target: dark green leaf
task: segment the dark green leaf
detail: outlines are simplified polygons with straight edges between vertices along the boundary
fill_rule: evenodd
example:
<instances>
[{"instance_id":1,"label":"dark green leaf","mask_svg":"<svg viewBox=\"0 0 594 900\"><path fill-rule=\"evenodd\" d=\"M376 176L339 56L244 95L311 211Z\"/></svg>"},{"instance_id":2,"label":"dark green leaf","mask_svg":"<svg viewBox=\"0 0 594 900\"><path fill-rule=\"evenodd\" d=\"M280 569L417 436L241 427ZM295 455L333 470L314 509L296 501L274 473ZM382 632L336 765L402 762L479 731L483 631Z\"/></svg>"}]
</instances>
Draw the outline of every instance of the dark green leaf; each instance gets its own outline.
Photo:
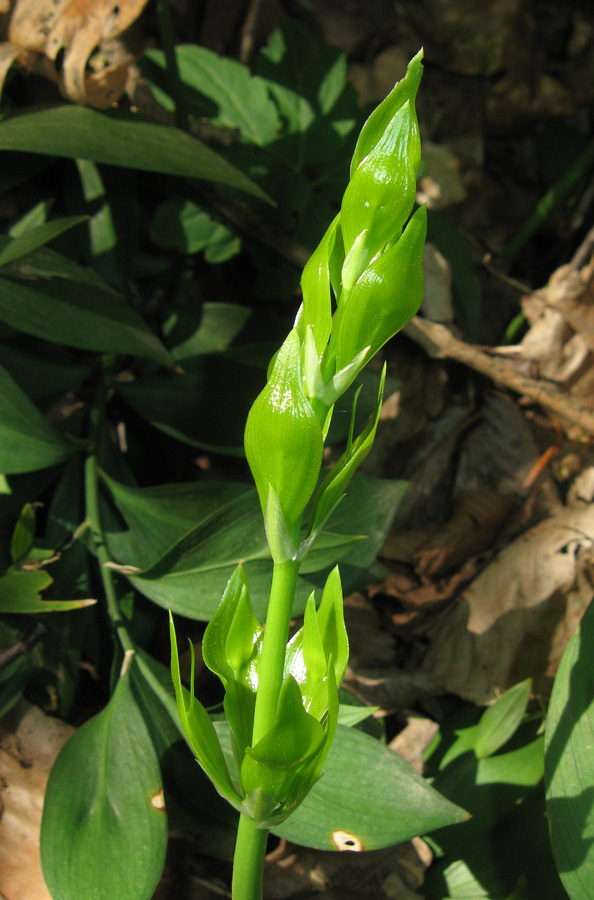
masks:
<instances>
[{"instance_id":1,"label":"dark green leaf","mask_svg":"<svg viewBox=\"0 0 594 900\"><path fill-rule=\"evenodd\" d=\"M16 342L5 342L0 347L0 361L21 389L35 402L49 399L53 400L78 384L90 375L93 370L93 363L83 365L70 361L67 357L67 352L49 344L38 345L34 348L24 347Z\"/></svg>"},{"instance_id":2,"label":"dark green leaf","mask_svg":"<svg viewBox=\"0 0 594 900\"><path fill-rule=\"evenodd\" d=\"M564 654L555 680L547 718L545 767L547 808L551 829L551 841L556 864L563 884L571 900L591 900L594 881L594 675L592 667L592 648L594 644L594 604L590 604L575 635L571 639Z\"/></svg>"},{"instance_id":3,"label":"dark green leaf","mask_svg":"<svg viewBox=\"0 0 594 900\"><path fill-rule=\"evenodd\" d=\"M49 242L61 234L89 218L84 215L79 215L56 219L27 230L18 236L13 238L0 252L0 266L4 266L28 254Z\"/></svg>"},{"instance_id":4,"label":"dark green leaf","mask_svg":"<svg viewBox=\"0 0 594 900\"><path fill-rule=\"evenodd\" d=\"M79 900L82 896L98 900L150 900L162 870L167 840L167 823L157 758L130 685L130 665L136 664L127 657L125 667L108 706L76 731L59 754L52 770L46 791L41 833L41 858L44 877L54 900Z\"/></svg>"},{"instance_id":5,"label":"dark green leaf","mask_svg":"<svg viewBox=\"0 0 594 900\"><path fill-rule=\"evenodd\" d=\"M241 363L218 354L188 359L183 362L183 372L174 372L147 376L134 383L117 385L119 392L131 408L156 428L185 443L203 449L238 456L243 456L243 434L245 421L251 404L263 382L263 372L248 363Z\"/></svg>"},{"instance_id":6,"label":"dark green leaf","mask_svg":"<svg viewBox=\"0 0 594 900\"><path fill-rule=\"evenodd\" d=\"M16 384L5 369L0 366L0 472L7 474L23 473L56 465L68 458L75 451L75 446L64 439L58 430L51 426L27 396Z\"/></svg>"},{"instance_id":7,"label":"dark green leaf","mask_svg":"<svg viewBox=\"0 0 594 900\"><path fill-rule=\"evenodd\" d=\"M26 282L0 276L0 319L14 328L43 339L78 348L136 355L154 360L166 366L171 365L171 358L166 349L137 313L113 292L66 280L51 279Z\"/></svg>"},{"instance_id":8,"label":"dark green leaf","mask_svg":"<svg viewBox=\"0 0 594 900\"><path fill-rule=\"evenodd\" d=\"M18 562L26 557L33 543L35 531L35 512L32 506L28 503L23 508L19 517L12 535L10 551L13 563Z\"/></svg>"},{"instance_id":9,"label":"dark green leaf","mask_svg":"<svg viewBox=\"0 0 594 900\"><path fill-rule=\"evenodd\" d=\"M114 165L215 182L247 192L264 200L268 199L262 190L240 171L198 140L178 129L144 120L135 114L101 113L87 107L72 105L26 111L4 119L0 124L0 150L21 150L71 158L81 158Z\"/></svg>"},{"instance_id":10,"label":"dark green leaf","mask_svg":"<svg viewBox=\"0 0 594 900\"><path fill-rule=\"evenodd\" d=\"M339 726L331 749L324 766L324 774L301 805L285 823L275 830L275 834L300 844L322 850L349 849L376 849L399 843L437 828L466 820L468 814L439 794L400 757L382 744L359 731Z\"/></svg>"}]
</instances>

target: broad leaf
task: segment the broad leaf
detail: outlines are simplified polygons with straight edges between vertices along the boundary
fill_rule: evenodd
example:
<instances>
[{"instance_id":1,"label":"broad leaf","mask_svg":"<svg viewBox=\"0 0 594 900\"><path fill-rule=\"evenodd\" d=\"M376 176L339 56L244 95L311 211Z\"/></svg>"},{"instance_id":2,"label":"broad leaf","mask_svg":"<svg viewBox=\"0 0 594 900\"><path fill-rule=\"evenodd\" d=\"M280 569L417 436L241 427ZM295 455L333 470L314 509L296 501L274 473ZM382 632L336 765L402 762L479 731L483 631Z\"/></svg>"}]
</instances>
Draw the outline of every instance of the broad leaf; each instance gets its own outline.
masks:
<instances>
[{"instance_id":1,"label":"broad leaf","mask_svg":"<svg viewBox=\"0 0 594 900\"><path fill-rule=\"evenodd\" d=\"M165 813L158 761L147 729L132 692L130 666L136 663L127 657L127 665L106 708L79 728L65 745L56 760L48 781L41 830L41 860L44 877L54 900L79 900L83 897L105 900L150 900L162 871L167 839L167 818Z\"/></svg>"},{"instance_id":2,"label":"broad leaf","mask_svg":"<svg viewBox=\"0 0 594 900\"><path fill-rule=\"evenodd\" d=\"M252 75L249 69L235 60L223 57L206 48L193 45L184 45L176 48L176 56L181 78L187 90L186 96L189 108L203 118L206 111L201 95L214 103L217 109L215 121L222 126L238 129L242 138L261 147L274 140L280 127L280 122L276 108L269 96L263 80ZM164 51L149 51L146 55L147 59L162 70L166 67Z\"/></svg>"},{"instance_id":3,"label":"broad leaf","mask_svg":"<svg viewBox=\"0 0 594 900\"><path fill-rule=\"evenodd\" d=\"M27 111L5 118L0 124L0 150L19 150L73 158L81 158L108 164L215 182L244 191L265 200L265 193L245 175L200 141L175 128L144 120L139 115L118 113L112 114L100 113L88 107L69 105Z\"/></svg>"},{"instance_id":4,"label":"broad leaf","mask_svg":"<svg viewBox=\"0 0 594 900\"><path fill-rule=\"evenodd\" d=\"M594 673L592 669L592 648L594 644L594 604L591 604L585 614L577 632L571 639L564 654L555 680L547 718L545 768L547 809L550 821L552 847L559 875L571 900L591 900L594 881L594 765Z\"/></svg>"},{"instance_id":5,"label":"broad leaf","mask_svg":"<svg viewBox=\"0 0 594 900\"><path fill-rule=\"evenodd\" d=\"M396 844L443 826L466 821L466 812L439 794L398 755L364 733L339 726L331 749L324 765L324 774L301 805L285 823L274 829L274 833L296 843L322 850L349 849L371 850Z\"/></svg>"},{"instance_id":6,"label":"broad leaf","mask_svg":"<svg viewBox=\"0 0 594 900\"><path fill-rule=\"evenodd\" d=\"M46 570L39 569L30 571L26 570L11 571L0 577L0 613L23 614L41 614L49 612L64 611L82 608L96 603L95 599L86 599L66 601L49 600L45 601L41 599L40 592L49 587L53 580Z\"/></svg>"},{"instance_id":7,"label":"broad leaf","mask_svg":"<svg viewBox=\"0 0 594 900\"><path fill-rule=\"evenodd\" d=\"M166 349L137 313L106 286L102 288L63 278L53 278L42 270L37 280L23 280L0 276L0 319L16 329L43 339L72 347L84 349L137 355L157 361L166 366L172 362Z\"/></svg>"},{"instance_id":8,"label":"broad leaf","mask_svg":"<svg viewBox=\"0 0 594 900\"><path fill-rule=\"evenodd\" d=\"M243 456L243 428L251 404L262 385L263 372L249 363L238 362L221 354L214 354L184 359L182 372L148 375L133 383L118 385L118 391L133 410L156 428L185 443L202 449L239 456Z\"/></svg>"},{"instance_id":9,"label":"broad leaf","mask_svg":"<svg viewBox=\"0 0 594 900\"><path fill-rule=\"evenodd\" d=\"M58 430L51 425L27 396L13 380L4 368L0 365L0 472L7 474L23 473L57 465L67 459L76 449L74 444L67 442ZM0 307L3 301L0 296Z\"/></svg>"}]
</instances>

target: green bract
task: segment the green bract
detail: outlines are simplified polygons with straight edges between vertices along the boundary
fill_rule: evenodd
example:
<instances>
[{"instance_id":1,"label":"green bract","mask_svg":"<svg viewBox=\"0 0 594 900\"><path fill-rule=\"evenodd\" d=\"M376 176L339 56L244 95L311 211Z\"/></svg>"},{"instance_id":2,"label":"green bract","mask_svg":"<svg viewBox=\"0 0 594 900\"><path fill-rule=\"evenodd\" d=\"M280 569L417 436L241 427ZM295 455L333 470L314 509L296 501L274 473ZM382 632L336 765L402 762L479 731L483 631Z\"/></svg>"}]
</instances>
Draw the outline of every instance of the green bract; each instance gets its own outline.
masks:
<instances>
[{"instance_id":1,"label":"green bract","mask_svg":"<svg viewBox=\"0 0 594 900\"><path fill-rule=\"evenodd\" d=\"M175 630L171 619L172 675L182 729L195 756L220 793L238 810L265 827L281 823L304 798L319 776L335 732L338 714L338 685L345 674L348 658L348 643L342 610L342 589L337 568L328 577L319 610L315 608L314 594L309 599L304 624L288 644L283 683L272 728L255 746L251 746L256 693L258 686L262 628L253 613L244 571L240 565L229 580L221 606L207 627L202 644L205 664L219 677L225 688L225 713L231 729L233 751L239 775L238 782L232 776L208 713L195 697L181 685Z\"/></svg>"}]
</instances>

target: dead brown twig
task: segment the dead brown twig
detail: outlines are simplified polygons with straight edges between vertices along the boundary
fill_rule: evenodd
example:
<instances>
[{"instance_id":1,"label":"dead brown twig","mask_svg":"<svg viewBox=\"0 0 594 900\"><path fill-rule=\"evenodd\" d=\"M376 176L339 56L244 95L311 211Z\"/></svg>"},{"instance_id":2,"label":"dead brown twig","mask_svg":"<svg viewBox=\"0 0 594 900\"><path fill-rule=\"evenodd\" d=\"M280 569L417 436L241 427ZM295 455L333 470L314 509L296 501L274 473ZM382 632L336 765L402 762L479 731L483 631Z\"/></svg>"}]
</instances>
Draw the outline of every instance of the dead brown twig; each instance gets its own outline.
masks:
<instances>
[{"instance_id":1,"label":"dead brown twig","mask_svg":"<svg viewBox=\"0 0 594 900\"><path fill-rule=\"evenodd\" d=\"M405 333L425 350L432 358L447 358L455 360L483 374L492 380L524 396L548 409L563 419L577 426L586 433L594 436L594 414L570 396L559 391L544 383L521 374L500 359L493 357L481 350L459 339L444 325L426 320L417 316L406 326Z\"/></svg>"}]
</instances>

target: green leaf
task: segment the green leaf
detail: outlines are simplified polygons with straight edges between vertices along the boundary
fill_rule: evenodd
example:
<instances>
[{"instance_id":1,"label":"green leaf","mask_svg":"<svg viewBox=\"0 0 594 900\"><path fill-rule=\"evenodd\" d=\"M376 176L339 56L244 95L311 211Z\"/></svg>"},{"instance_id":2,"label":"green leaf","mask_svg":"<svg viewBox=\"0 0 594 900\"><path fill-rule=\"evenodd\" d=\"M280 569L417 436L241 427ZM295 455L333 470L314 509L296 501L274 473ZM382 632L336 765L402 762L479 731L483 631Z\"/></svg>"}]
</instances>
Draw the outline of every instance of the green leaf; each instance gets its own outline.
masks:
<instances>
[{"instance_id":1,"label":"green leaf","mask_svg":"<svg viewBox=\"0 0 594 900\"><path fill-rule=\"evenodd\" d=\"M567 646L556 676L548 712L546 729L545 773L547 810L550 821L552 850L560 877L571 900L591 900L594 881L594 766L594 673L592 669L592 648L594 644L594 604L590 604L576 632Z\"/></svg>"},{"instance_id":2,"label":"green leaf","mask_svg":"<svg viewBox=\"0 0 594 900\"><path fill-rule=\"evenodd\" d=\"M102 288L60 278L45 278L26 282L2 276L0 280L0 319L16 329L43 339L72 347L84 349L137 355L154 360L167 367L173 362L167 350L136 312L106 286Z\"/></svg>"},{"instance_id":3,"label":"green leaf","mask_svg":"<svg viewBox=\"0 0 594 900\"><path fill-rule=\"evenodd\" d=\"M215 182L244 191L264 200L269 200L262 190L245 175L200 141L175 128L143 120L140 116L130 113L101 113L88 107L69 105L27 111L5 118L0 124L0 150L19 150L73 158L81 158L108 164Z\"/></svg>"},{"instance_id":4,"label":"green leaf","mask_svg":"<svg viewBox=\"0 0 594 900\"><path fill-rule=\"evenodd\" d=\"M176 57L181 79L188 90L186 96L190 111L197 102L200 117L204 118L204 109L200 109L200 99L195 97L195 92L211 100L219 109L214 121L223 126L238 129L243 139L259 146L271 143L276 137L281 124L274 104L270 99L264 83L259 77L253 76L247 67L232 59L220 56L207 48L194 45L183 45L176 48ZM164 71L166 65L164 51L149 51L145 56Z\"/></svg>"},{"instance_id":5,"label":"green leaf","mask_svg":"<svg viewBox=\"0 0 594 900\"><path fill-rule=\"evenodd\" d=\"M292 816L273 833L296 843L322 850L357 848L371 850L396 844L443 826L465 821L468 814L438 793L397 754L362 732L339 726L324 766L324 774Z\"/></svg>"},{"instance_id":6,"label":"green leaf","mask_svg":"<svg viewBox=\"0 0 594 900\"><path fill-rule=\"evenodd\" d=\"M479 760L473 751L479 725L460 727L452 720L440 733L440 741L426 762L428 774L434 774L435 758L442 754L433 782L434 787L454 802L464 806L473 817L470 821L454 829L445 829L435 837L439 846L455 852L454 848L474 840L503 820L527 795L541 784L544 770L544 737L538 734L538 723L533 721L520 726L507 750Z\"/></svg>"},{"instance_id":7,"label":"green leaf","mask_svg":"<svg viewBox=\"0 0 594 900\"><path fill-rule=\"evenodd\" d=\"M49 612L64 611L82 608L96 603L95 599L88 599L65 601L49 600L45 601L40 598L39 593L49 587L53 580L46 570L22 570L12 571L0 577L0 613L23 614L41 614Z\"/></svg>"},{"instance_id":8,"label":"green leaf","mask_svg":"<svg viewBox=\"0 0 594 900\"><path fill-rule=\"evenodd\" d=\"M209 261L213 262L211 254L216 254L215 247L220 249L233 241L240 248L241 242L230 229L217 220L212 218L198 205L187 199L166 200L157 207L150 232L151 239L157 246L192 255L204 250L210 251Z\"/></svg>"},{"instance_id":9,"label":"green leaf","mask_svg":"<svg viewBox=\"0 0 594 900\"><path fill-rule=\"evenodd\" d=\"M267 572L272 570L258 503L254 492L250 491L227 503L170 547L154 564L137 573L126 573L135 587L159 605L195 619L210 619L218 607L225 586L240 559L245 561L265 559ZM252 583L249 568L246 564L248 579Z\"/></svg>"},{"instance_id":10,"label":"green leaf","mask_svg":"<svg viewBox=\"0 0 594 900\"><path fill-rule=\"evenodd\" d=\"M183 739L170 670L138 648L135 657L137 665L132 668L132 685L136 699L148 729L161 767L170 826L185 828L196 841L199 852L220 858L232 859L235 840L237 814L217 792L208 778L196 763Z\"/></svg>"},{"instance_id":11,"label":"green leaf","mask_svg":"<svg viewBox=\"0 0 594 900\"><path fill-rule=\"evenodd\" d=\"M51 426L25 393L19 388L4 368L0 365L0 471L6 474L24 473L57 465L67 459L76 449L74 445L66 441L58 430Z\"/></svg>"},{"instance_id":12,"label":"green leaf","mask_svg":"<svg viewBox=\"0 0 594 900\"><path fill-rule=\"evenodd\" d=\"M214 726L206 710L194 695L194 664L193 645L191 645L192 655L191 691L186 690L181 683L177 642L173 618L170 611L169 618L171 649L171 671L182 730L195 757L204 771L212 781L219 793L233 805L238 806L241 800L232 782Z\"/></svg>"},{"instance_id":13,"label":"green leaf","mask_svg":"<svg viewBox=\"0 0 594 900\"><path fill-rule=\"evenodd\" d=\"M136 664L126 656L125 666L112 697L106 708L79 728L61 750L50 774L45 799L41 830L41 860L44 877L54 900L79 900L84 896L100 900L150 900L160 876L164 861L167 838L167 822L158 763L145 723L135 701L130 682L130 665Z\"/></svg>"},{"instance_id":14,"label":"green leaf","mask_svg":"<svg viewBox=\"0 0 594 900\"><path fill-rule=\"evenodd\" d=\"M33 348L24 347L14 341L10 343L6 342L0 345L0 362L28 397L35 402L55 399L87 378L93 370L93 362L83 365L70 361L67 350L48 344L38 345Z\"/></svg>"},{"instance_id":15,"label":"green leaf","mask_svg":"<svg viewBox=\"0 0 594 900\"><path fill-rule=\"evenodd\" d=\"M26 557L33 543L35 531L35 511L31 505L27 503L22 510L13 532L10 549L11 558L13 562L18 562Z\"/></svg>"},{"instance_id":16,"label":"green leaf","mask_svg":"<svg viewBox=\"0 0 594 900\"><path fill-rule=\"evenodd\" d=\"M239 561L244 565L255 615L264 621L272 576L272 566L266 541L259 504L255 491L243 485L210 483L170 485L141 489L128 487L102 476L129 528L127 532L121 530L121 523L106 524L106 539L110 554L136 588L160 606L194 619L210 620L218 607L225 587ZM324 544L324 533L320 539L319 557L315 546L308 558L303 577L299 579L294 615L301 613L312 589L323 587L337 551L349 550L340 570L345 591L363 583L367 569L375 559L406 487L404 482L382 480L356 474L342 503L329 522L332 555ZM323 570L313 573L316 559ZM367 536L360 540L360 531Z\"/></svg>"},{"instance_id":17,"label":"green leaf","mask_svg":"<svg viewBox=\"0 0 594 900\"><path fill-rule=\"evenodd\" d=\"M61 234L88 219L86 215L73 216L55 219L33 228L27 230L9 241L0 252L0 266L4 266L28 254L49 242Z\"/></svg>"},{"instance_id":18,"label":"green leaf","mask_svg":"<svg viewBox=\"0 0 594 900\"><path fill-rule=\"evenodd\" d=\"M142 377L132 384L117 384L118 391L130 407L154 427L184 443L203 449L243 457L243 427L252 401L263 383L262 371L248 363L238 362L221 354L199 356L193 359L185 358L183 362L183 372L170 372Z\"/></svg>"},{"instance_id":19,"label":"green leaf","mask_svg":"<svg viewBox=\"0 0 594 900\"><path fill-rule=\"evenodd\" d=\"M131 487L118 482L101 472L101 477L129 528L129 532L117 534L107 525L108 543L116 557L123 557L120 561L143 568L157 562L161 556L187 535L207 523L212 516L247 493L253 496L253 508L257 508L254 489L245 484L229 482L199 482L164 485L146 488Z\"/></svg>"},{"instance_id":20,"label":"green leaf","mask_svg":"<svg viewBox=\"0 0 594 900\"><path fill-rule=\"evenodd\" d=\"M508 690L490 707L483 714L479 723L474 747L476 756L480 759L490 756L506 744L516 731L523 719L532 689L532 679L527 679Z\"/></svg>"}]
</instances>

